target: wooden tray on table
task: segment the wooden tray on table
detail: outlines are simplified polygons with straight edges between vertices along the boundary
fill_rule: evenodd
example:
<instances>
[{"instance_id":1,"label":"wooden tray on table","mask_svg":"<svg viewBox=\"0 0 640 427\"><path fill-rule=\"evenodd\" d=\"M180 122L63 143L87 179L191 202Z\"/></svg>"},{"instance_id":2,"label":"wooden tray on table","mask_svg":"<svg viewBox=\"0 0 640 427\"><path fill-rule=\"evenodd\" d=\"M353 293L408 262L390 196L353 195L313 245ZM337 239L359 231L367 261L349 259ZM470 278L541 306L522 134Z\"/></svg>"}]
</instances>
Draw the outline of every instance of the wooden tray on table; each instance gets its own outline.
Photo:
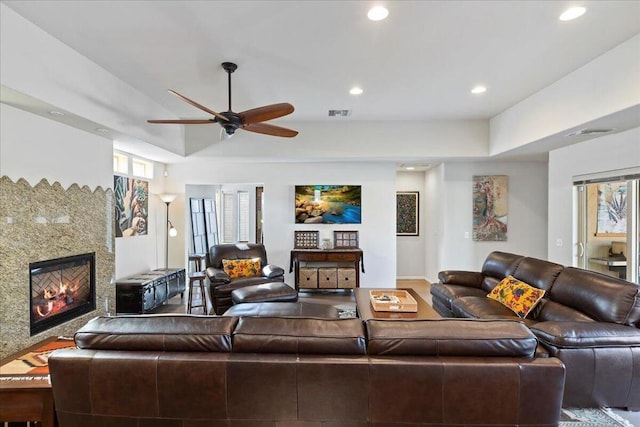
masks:
<instances>
[{"instance_id":1,"label":"wooden tray on table","mask_svg":"<svg viewBox=\"0 0 640 427\"><path fill-rule=\"evenodd\" d=\"M418 305L416 300L405 290L370 290L370 299L372 307L375 311L396 312L412 312L414 313L418 311Z\"/></svg>"}]
</instances>

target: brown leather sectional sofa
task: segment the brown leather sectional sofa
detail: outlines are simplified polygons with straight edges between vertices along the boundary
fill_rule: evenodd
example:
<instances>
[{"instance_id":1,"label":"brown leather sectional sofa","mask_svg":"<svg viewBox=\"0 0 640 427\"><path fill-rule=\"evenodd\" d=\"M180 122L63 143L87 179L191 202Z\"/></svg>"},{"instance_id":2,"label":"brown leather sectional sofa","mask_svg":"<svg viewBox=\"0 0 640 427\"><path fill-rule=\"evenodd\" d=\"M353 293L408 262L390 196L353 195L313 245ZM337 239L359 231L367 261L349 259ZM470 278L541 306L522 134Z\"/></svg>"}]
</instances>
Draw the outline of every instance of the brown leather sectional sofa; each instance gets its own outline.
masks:
<instances>
[{"instance_id":1,"label":"brown leather sectional sofa","mask_svg":"<svg viewBox=\"0 0 640 427\"><path fill-rule=\"evenodd\" d=\"M535 334L543 348L563 361L566 367L566 378L563 407L619 407L640 411L640 288L632 283L598 273L565 266L542 260L503 252L493 252L487 258L480 272L460 271L443 271L439 273L440 283L431 285L433 306L444 317L483 319L518 319L515 314L500 303L485 297L507 274L546 292L544 298L522 322Z\"/></svg>"},{"instance_id":2,"label":"brown leather sectional sofa","mask_svg":"<svg viewBox=\"0 0 640 427\"><path fill-rule=\"evenodd\" d=\"M459 319L396 321L278 317L220 317L177 315L144 315L95 318L78 331L75 337L79 349L57 350L48 358L59 427L112 426L200 427L205 426L396 426L556 426L559 420L565 372L563 364L555 357L536 358L537 339L521 322L498 320L482 321Z\"/></svg>"}]
</instances>

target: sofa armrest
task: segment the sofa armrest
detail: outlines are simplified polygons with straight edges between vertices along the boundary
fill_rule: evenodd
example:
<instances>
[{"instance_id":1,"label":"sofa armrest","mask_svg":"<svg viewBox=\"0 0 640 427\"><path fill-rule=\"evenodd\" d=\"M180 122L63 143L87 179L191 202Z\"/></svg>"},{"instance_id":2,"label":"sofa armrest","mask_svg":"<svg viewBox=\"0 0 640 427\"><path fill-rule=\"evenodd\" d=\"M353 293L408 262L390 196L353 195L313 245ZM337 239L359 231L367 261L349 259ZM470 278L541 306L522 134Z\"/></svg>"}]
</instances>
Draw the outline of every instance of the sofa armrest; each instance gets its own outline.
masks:
<instances>
[{"instance_id":1,"label":"sofa armrest","mask_svg":"<svg viewBox=\"0 0 640 427\"><path fill-rule=\"evenodd\" d=\"M230 279L228 275L222 269L211 267L206 268L206 274L208 278L212 284L220 284L229 283Z\"/></svg>"},{"instance_id":2,"label":"sofa armrest","mask_svg":"<svg viewBox=\"0 0 640 427\"><path fill-rule=\"evenodd\" d=\"M588 322L547 321L534 324L530 327L531 331L535 334L542 344L558 348L591 348L614 347L640 347L640 329L634 327L612 323L604 322Z\"/></svg>"},{"instance_id":3,"label":"sofa armrest","mask_svg":"<svg viewBox=\"0 0 640 427\"><path fill-rule=\"evenodd\" d=\"M278 277L283 276L285 272L284 269L278 266L272 265L268 264L270 265L265 265L262 269L262 275L265 277L270 278L274 278Z\"/></svg>"},{"instance_id":4,"label":"sofa armrest","mask_svg":"<svg viewBox=\"0 0 640 427\"><path fill-rule=\"evenodd\" d=\"M480 288L484 277L480 272L463 271L451 270L447 270L443 271L440 271L438 276L440 283L447 284L452 284L473 287Z\"/></svg>"}]
</instances>

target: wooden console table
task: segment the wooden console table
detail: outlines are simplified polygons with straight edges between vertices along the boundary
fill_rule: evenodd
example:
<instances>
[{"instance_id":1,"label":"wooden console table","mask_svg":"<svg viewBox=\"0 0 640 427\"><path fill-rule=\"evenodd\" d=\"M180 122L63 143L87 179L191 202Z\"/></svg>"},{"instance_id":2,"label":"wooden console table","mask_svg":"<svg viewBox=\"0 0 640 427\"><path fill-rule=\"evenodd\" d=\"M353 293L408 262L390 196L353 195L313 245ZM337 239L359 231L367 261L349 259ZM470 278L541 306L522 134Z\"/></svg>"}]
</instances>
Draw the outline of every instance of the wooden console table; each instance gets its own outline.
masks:
<instances>
[{"instance_id":1,"label":"wooden console table","mask_svg":"<svg viewBox=\"0 0 640 427\"><path fill-rule=\"evenodd\" d=\"M28 348L0 360L0 422L40 422L41 427L54 427L55 412L51 384L49 378L48 365L33 367L22 359L31 352L41 362L41 355L58 348L75 347L74 340L51 337Z\"/></svg>"},{"instance_id":2,"label":"wooden console table","mask_svg":"<svg viewBox=\"0 0 640 427\"><path fill-rule=\"evenodd\" d=\"M365 273L364 265L363 252L361 248L354 248L352 249L332 249L328 250L314 249L295 249L291 251L290 258L289 273L294 272L295 278L295 286L296 290L300 290L300 281L301 277L300 270L301 266L309 264L316 266L335 266L336 268L347 266L353 269L355 281L355 285L343 286L336 285L329 288L321 286L323 284L316 284L316 288L328 289L335 288L337 289L359 287L360 272ZM310 289L307 285L303 287ZM318 268L319 272L322 267Z\"/></svg>"}]
</instances>

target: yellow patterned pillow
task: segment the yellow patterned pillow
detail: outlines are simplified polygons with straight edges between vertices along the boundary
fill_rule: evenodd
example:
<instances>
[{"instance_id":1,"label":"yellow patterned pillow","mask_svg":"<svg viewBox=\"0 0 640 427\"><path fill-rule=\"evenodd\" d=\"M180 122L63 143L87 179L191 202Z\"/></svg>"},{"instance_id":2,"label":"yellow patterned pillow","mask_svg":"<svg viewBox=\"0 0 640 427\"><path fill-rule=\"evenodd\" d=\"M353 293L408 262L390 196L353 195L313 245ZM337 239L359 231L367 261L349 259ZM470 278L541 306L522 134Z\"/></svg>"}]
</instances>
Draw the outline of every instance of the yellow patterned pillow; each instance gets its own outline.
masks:
<instances>
[{"instance_id":1,"label":"yellow patterned pillow","mask_svg":"<svg viewBox=\"0 0 640 427\"><path fill-rule=\"evenodd\" d=\"M518 280L511 276L506 276L486 297L496 300L514 312L519 318L525 318L542 298L546 291L531 286Z\"/></svg>"},{"instance_id":2,"label":"yellow patterned pillow","mask_svg":"<svg viewBox=\"0 0 640 427\"><path fill-rule=\"evenodd\" d=\"M232 279L243 277L257 277L261 275L261 262L260 258L255 258L251 259L228 260L224 259L222 261L224 272Z\"/></svg>"}]
</instances>

